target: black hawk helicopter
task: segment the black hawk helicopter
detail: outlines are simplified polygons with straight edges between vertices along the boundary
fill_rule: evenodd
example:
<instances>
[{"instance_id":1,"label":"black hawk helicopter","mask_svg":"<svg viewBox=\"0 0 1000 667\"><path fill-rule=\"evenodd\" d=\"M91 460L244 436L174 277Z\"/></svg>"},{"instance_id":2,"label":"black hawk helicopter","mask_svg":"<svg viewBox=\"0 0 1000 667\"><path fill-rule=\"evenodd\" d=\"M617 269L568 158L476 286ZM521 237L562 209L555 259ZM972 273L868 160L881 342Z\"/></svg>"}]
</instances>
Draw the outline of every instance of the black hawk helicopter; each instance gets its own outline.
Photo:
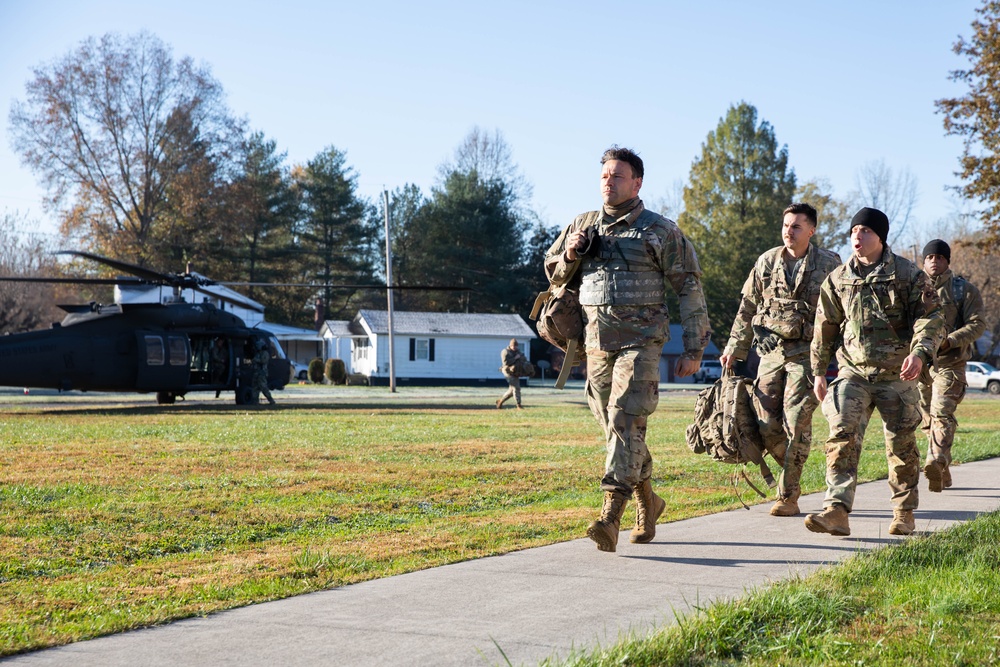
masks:
<instances>
[{"instance_id":1,"label":"black hawk helicopter","mask_svg":"<svg viewBox=\"0 0 1000 667\"><path fill-rule=\"evenodd\" d=\"M277 340L269 332L248 326L240 317L208 301L189 304L181 294L188 288L226 301L226 297L205 288L214 285L247 285L251 283L217 283L189 271L183 274L162 273L132 264L84 252L64 251L58 253L92 260L131 275L117 278L79 278L0 277L3 281L171 287L172 295L161 303L135 303L59 305L69 314L50 329L0 336L0 386L90 391L156 393L157 403L168 404L192 391L234 391L236 405L256 404L258 397L252 385L253 357L261 346L269 350L271 358L268 367L269 389L283 389L290 378L290 363ZM387 287L360 285L347 287Z\"/></svg>"}]
</instances>

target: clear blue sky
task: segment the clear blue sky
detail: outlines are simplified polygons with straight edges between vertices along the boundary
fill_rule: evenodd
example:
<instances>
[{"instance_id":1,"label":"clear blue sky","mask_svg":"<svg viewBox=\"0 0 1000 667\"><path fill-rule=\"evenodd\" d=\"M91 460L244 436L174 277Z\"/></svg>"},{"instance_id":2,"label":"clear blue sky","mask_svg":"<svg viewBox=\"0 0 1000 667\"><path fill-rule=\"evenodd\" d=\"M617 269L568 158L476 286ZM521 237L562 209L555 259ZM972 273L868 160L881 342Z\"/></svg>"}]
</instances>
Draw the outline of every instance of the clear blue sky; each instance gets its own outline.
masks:
<instances>
[{"instance_id":1,"label":"clear blue sky","mask_svg":"<svg viewBox=\"0 0 1000 667\"><path fill-rule=\"evenodd\" d=\"M0 210L26 211L54 230L35 177L11 150L7 119L12 99L22 99L32 68L63 56L88 36L148 29L172 47L175 57L188 56L209 66L226 91L230 108L288 152L288 163L304 163L329 144L346 151L363 196L373 197L410 181L426 191L436 182L437 170L473 126L502 130L522 171L534 187L533 204L548 224L566 225L576 213L598 207L599 155L612 142L636 148L647 163L642 195L648 200L665 195L676 179L685 180L706 136L730 105L745 99L773 126L779 143L785 144L799 181L826 176L840 197L853 189L856 171L866 161L882 159L895 170L910 169L919 182L918 222L929 225L953 209L945 186L954 185L960 141L945 136L933 101L963 92L947 78L949 71L966 64L950 50L959 33L968 36L978 1L700 2L395 2L173 0L169 2L94 0L0 0Z\"/></svg>"}]
</instances>

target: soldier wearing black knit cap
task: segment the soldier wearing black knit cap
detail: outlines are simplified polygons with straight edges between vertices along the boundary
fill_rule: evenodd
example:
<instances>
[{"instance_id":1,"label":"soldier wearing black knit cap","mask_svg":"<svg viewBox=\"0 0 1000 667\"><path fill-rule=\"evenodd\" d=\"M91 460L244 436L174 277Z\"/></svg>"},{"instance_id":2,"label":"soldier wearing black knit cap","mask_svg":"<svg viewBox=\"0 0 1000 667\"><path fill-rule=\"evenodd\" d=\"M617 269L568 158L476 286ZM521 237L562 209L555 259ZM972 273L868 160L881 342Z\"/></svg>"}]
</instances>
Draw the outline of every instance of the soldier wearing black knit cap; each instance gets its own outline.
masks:
<instances>
[{"instance_id":1,"label":"soldier wearing black knit cap","mask_svg":"<svg viewBox=\"0 0 1000 667\"><path fill-rule=\"evenodd\" d=\"M923 269L930 279L940 298L948 335L943 341L932 364L923 370L920 379L922 429L929 440L924 472L931 492L937 492L952 486L951 467L951 449L957 427L955 413L966 392L966 362L971 358L975 340L985 332L984 306L980 291L962 276L954 275L950 269L951 247L940 238L929 242L923 249Z\"/></svg>"},{"instance_id":2,"label":"soldier wearing black knit cap","mask_svg":"<svg viewBox=\"0 0 1000 667\"><path fill-rule=\"evenodd\" d=\"M848 515L852 511L864 428L876 408L884 424L888 478L894 510L888 533L895 535L910 535L915 529L914 509L918 507L919 453L914 432L920 423L918 381L922 368L930 363L945 334L939 299L925 274L912 262L893 253L886 242L889 226L887 215L876 209L862 208L851 222L851 258L828 275L820 289L810 353L816 396L829 423L830 433L825 446L827 461L827 490L822 513L808 515L804 523L810 531L843 536L850 535ZM828 388L824 373L835 350L840 372Z\"/></svg>"}]
</instances>

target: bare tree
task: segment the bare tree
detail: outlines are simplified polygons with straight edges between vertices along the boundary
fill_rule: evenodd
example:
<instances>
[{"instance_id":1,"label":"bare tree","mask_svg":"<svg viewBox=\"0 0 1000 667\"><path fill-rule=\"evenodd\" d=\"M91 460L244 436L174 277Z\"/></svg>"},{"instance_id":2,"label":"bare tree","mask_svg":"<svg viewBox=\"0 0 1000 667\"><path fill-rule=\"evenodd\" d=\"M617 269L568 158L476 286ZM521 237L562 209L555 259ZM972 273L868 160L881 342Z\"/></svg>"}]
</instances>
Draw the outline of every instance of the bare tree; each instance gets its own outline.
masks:
<instances>
[{"instance_id":1,"label":"bare tree","mask_svg":"<svg viewBox=\"0 0 1000 667\"><path fill-rule=\"evenodd\" d=\"M680 215L684 210L683 194L685 185L683 179L676 178L662 196L650 198L647 207L651 210L655 211L668 218L676 221Z\"/></svg>"},{"instance_id":2,"label":"bare tree","mask_svg":"<svg viewBox=\"0 0 1000 667\"><path fill-rule=\"evenodd\" d=\"M56 274L55 262L51 254L51 244L43 235L27 232L28 228L37 228L37 224L27 220L15 213L5 213L0 218L0 276L33 277ZM35 283L21 283L0 281L0 333L16 333L41 328L60 318L58 309L54 304L54 288L50 285Z\"/></svg>"},{"instance_id":3,"label":"bare tree","mask_svg":"<svg viewBox=\"0 0 1000 667\"><path fill-rule=\"evenodd\" d=\"M532 184L526 179L513 159L512 149L498 128L491 134L475 126L456 149L453 160L444 162L439 168L439 175L443 184L454 171L466 174L474 171L483 182L497 181L505 183L510 190L519 206L528 206L533 194Z\"/></svg>"},{"instance_id":4,"label":"bare tree","mask_svg":"<svg viewBox=\"0 0 1000 667\"><path fill-rule=\"evenodd\" d=\"M987 359L995 359L1000 351L1000 256L983 245L983 239L989 232L980 230L974 233L964 234L955 238L951 244L952 255L950 268L956 273L964 276L979 288L984 302L984 314L987 324L987 331L991 333L993 346L982 355Z\"/></svg>"},{"instance_id":5,"label":"bare tree","mask_svg":"<svg viewBox=\"0 0 1000 667\"><path fill-rule=\"evenodd\" d=\"M903 236L912 220L912 214L917 202L919 193L916 178L907 167L900 172L896 172L881 159L867 162L856 173L856 190L849 195L849 200L855 209L867 206L878 209L886 214L890 222L889 246L893 245Z\"/></svg>"},{"instance_id":6,"label":"bare tree","mask_svg":"<svg viewBox=\"0 0 1000 667\"><path fill-rule=\"evenodd\" d=\"M225 108L222 89L205 67L196 67L189 57L175 62L168 46L149 32L127 36L107 34L97 40L90 37L63 58L35 69L33 78L26 85L27 101L14 101L9 115L12 145L49 191L49 205L60 213L64 233L84 239L95 249L145 265L149 257L147 242L167 203L166 194L192 165L184 158L191 154L202 160L205 152L180 150L178 143L194 141L211 153L221 153L226 139L237 126Z\"/></svg>"}]
</instances>

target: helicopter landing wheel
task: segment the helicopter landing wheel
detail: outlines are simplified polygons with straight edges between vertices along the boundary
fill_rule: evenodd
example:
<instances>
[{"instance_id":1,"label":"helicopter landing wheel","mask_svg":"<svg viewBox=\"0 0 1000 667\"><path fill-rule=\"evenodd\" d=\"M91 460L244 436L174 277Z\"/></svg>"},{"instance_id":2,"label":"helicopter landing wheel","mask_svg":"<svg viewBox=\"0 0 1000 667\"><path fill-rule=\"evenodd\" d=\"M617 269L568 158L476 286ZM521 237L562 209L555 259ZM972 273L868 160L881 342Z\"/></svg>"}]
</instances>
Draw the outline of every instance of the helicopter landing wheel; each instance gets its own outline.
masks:
<instances>
[{"instance_id":1,"label":"helicopter landing wheel","mask_svg":"<svg viewBox=\"0 0 1000 667\"><path fill-rule=\"evenodd\" d=\"M235 401L237 405L249 405L254 404L254 390L250 387L245 385L237 388L235 394Z\"/></svg>"},{"instance_id":2,"label":"helicopter landing wheel","mask_svg":"<svg viewBox=\"0 0 1000 667\"><path fill-rule=\"evenodd\" d=\"M173 392L165 391L157 392L156 398L158 404L174 404L176 400L176 396Z\"/></svg>"}]
</instances>

